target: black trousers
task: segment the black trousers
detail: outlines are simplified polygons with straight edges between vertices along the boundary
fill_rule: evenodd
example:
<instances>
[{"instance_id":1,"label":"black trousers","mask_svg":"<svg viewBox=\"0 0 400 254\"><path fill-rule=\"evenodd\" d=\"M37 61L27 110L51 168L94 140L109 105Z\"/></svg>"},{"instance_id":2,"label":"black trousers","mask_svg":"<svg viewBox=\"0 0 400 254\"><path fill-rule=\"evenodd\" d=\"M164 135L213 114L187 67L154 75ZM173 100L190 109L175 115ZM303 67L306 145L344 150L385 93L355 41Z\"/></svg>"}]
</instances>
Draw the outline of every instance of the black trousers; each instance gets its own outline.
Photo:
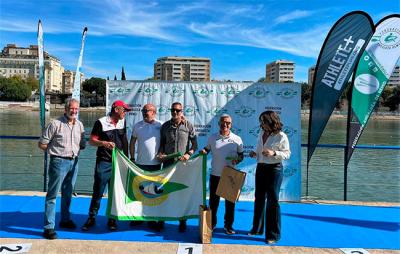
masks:
<instances>
[{"instance_id":1,"label":"black trousers","mask_svg":"<svg viewBox=\"0 0 400 254\"><path fill-rule=\"evenodd\" d=\"M212 212L212 225L213 229L216 226L217 222L217 213L219 205L220 199L220 197L216 195L216 192L217 188L220 178L219 176L210 175L209 186L210 190L209 205ZM234 215L235 203L233 203L227 200L225 200L225 210L224 223L224 227L228 228L232 228L233 223L234 219Z\"/></svg>"},{"instance_id":2,"label":"black trousers","mask_svg":"<svg viewBox=\"0 0 400 254\"><path fill-rule=\"evenodd\" d=\"M258 163L256 168L255 185L255 193L254 212L252 232L262 234L264 225L264 211L265 213L265 240L279 240L281 236L281 215L279 202L279 193L283 177L282 168L282 163L271 164Z\"/></svg>"}]
</instances>

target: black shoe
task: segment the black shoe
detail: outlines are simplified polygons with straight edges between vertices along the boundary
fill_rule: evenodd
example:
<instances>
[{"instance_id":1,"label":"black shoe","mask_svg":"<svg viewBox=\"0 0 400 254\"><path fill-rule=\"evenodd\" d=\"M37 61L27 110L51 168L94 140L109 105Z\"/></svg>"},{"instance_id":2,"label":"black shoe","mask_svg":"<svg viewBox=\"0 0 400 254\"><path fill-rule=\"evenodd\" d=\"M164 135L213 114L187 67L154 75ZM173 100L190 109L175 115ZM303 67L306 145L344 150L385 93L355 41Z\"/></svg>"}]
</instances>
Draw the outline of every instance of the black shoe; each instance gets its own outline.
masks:
<instances>
[{"instance_id":1,"label":"black shoe","mask_svg":"<svg viewBox=\"0 0 400 254\"><path fill-rule=\"evenodd\" d=\"M143 224L143 221L131 221L130 224L131 227L139 226L139 225Z\"/></svg>"},{"instance_id":2,"label":"black shoe","mask_svg":"<svg viewBox=\"0 0 400 254\"><path fill-rule=\"evenodd\" d=\"M247 235L252 236L258 235L262 235L264 233L260 232L257 232L253 230L250 230Z\"/></svg>"},{"instance_id":3,"label":"black shoe","mask_svg":"<svg viewBox=\"0 0 400 254\"><path fill-rule=\"evenodd\" d=\"M95 219L94 217L89 217L85 223L82 227L81 229L84 231L87 231L96 224Z\"/></svg>"},{"instance_id":4,"label":"black shoe","mask_svg":"<svg viewBox=\"0 0 400 254\"><path fill-rule=\"evenodd\" d=\"M179 222L179 232L181 232L181 233L186 231L187 226L186 224L186 220L182 220L180 221Z\"/></svg>"},{"instance_id":5,"label":"black shoe","mask_svg":"<svg viewBox=\"0 0 400 254\"><path fill-rule=\"evenodd\" d=\"M43 233L43 237L47 239L52 240L57 239L57 234L55 230L53 229L45 229Z\"/></svg>"},{"instance_id":6,"label":"black shoe","mask_svg":"<svg viewBox=\"0 0 400 254\"><path fill-rule=\"evenodd\" d=\"M117 230L117 224L115 219L108 219L108 221L107 225L110 231L114 231Z\"/></svg>"},{"instance_id":7,"label":"black shoe","mask_svg":"<svg viewBox=\"0 0 400 254\"><path fill-rule=\"evenodd\" d=\"M232 227L224 227L225 233L229 235L232 235L236 233Z\"/></svg>"},{"instance_id":8,"label":"black shoe","mask_svg":"<svg viewBox=\"0 0 400 254\"><path fill-rule=\"evenodd\" d=\"M275 244L277 241L278 240L270 239L265 242L268 244Z\"/></svg>"},{"instance_id":9,"label":"black shoe","mask_svg":"<svg viewBox=\"0 0 400 254\"><path fill-rule=\"evenodd\" d=\"M59 223L59 227L61 228L72 229L76 229L76 224L71 220L67 221L62 221Z\"/></svg>"}]
</instances>

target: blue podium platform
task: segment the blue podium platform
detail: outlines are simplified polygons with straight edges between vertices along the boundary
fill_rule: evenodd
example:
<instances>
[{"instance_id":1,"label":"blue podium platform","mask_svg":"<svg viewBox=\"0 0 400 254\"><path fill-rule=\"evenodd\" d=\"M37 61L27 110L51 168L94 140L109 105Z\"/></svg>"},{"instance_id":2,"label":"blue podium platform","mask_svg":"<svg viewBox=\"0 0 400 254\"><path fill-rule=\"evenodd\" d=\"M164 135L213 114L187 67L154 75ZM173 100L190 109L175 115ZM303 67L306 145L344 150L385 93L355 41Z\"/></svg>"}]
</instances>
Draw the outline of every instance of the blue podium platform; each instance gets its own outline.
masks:
<instances>
[{"instance_id":1,"label":"blue podium platform","mask_svg":"<svg viewBox=\"0 0 400 254\"><path fill-rule=\"evenodd\" d=\"M329 248L400 249L400 207L382 207L364 206L320 204L289 203L281 202L282 218L282 238L276 245L281 246ZM185 233L178 233L178 222L167 222L163 231L157 232L149 228L146 223L132 228L127 221L118 221L118 230L114 232L109 232L106 226L107 219L104 215L107 199L103 198L96 226L90 232L84 232L79 229L86 219L91 198L83 197L74 197L71 206L72 218L78 226L77 230L69 231L55 227L60 239L127 241L154 242L166 242L199 243L198 219L188 220L188 227ZM43 224L44 197L32 196L22 196L0 195L0 238L28 238L33 239L42 238ZM230 244L265 245L264 236L248 236L247 232L251 227L253 212L253 202L239 201L236 206L234 227L236 231L236 235L226 235L223 230L224 203L222 200L218 213L218 225L213 234L212 244ZM58 198L57 203L57 226L60 216L59 212L60 202Z\"/></svg>"}]
</instances>

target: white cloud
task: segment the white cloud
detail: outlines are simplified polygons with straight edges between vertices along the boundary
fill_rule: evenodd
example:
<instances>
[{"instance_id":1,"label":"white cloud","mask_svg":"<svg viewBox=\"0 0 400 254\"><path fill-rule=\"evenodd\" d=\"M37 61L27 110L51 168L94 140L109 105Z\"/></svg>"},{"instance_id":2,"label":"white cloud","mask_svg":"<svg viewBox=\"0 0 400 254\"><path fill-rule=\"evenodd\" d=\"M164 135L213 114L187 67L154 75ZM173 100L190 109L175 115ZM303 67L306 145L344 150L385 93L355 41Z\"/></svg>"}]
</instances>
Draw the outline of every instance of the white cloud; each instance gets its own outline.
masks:
<instances>
[{"instance_id":1,"label":"white cloud","mask_svg":"<svg viewBox=\"0 0 400 254\"><path fill-rule=\"evenodd\" d=\"M316 58L325 37L325 36L329 30L329 25L324 25L317 27L313 27L306 31L280 33L276 32L265 32L258 28L248 29L250 28L224 24L206 24L192 23L188 28L195 33L196 33L206 37L209 43L229 45L237 45L261 48L277 50L300 56L311 57Z\"/></svg>"},{"instance_id":2,"label":"white cloud","mask_svg":"<svg viewBox=\"0 0 400 254\"><path fill-rule=\"evenodd\" d=\"M298 10L294 10L294 11L278 17L274 20L275 24L281 24L290 22L294 20L304 18L312 15L314 13L310 11Z\"/></svg>"}]
</instances>

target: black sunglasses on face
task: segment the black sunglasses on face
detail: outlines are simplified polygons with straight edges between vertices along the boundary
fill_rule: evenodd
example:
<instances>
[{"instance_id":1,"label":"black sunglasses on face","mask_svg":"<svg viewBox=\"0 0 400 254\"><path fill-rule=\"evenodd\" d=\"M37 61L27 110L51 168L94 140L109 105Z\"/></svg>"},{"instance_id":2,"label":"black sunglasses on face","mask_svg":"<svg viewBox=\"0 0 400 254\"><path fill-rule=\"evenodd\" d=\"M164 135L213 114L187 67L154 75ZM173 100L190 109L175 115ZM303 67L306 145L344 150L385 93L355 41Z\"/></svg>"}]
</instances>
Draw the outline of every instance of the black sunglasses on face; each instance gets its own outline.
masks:
<instances>
[{"instance_id":1,"label":"black sunglasses on face","mask_svg":"<svg viewBox=\"0 0 400 254\"><path fill-rule=\"evenodd\" d=\"M171 109L171 112L175 112L178 113L182 111L182 109L173 109L175 108Z\"/></svg>"},{"instance_id":2,"label":"black sunglasses on face","mask_svg":"<svg viewBox=\"0 0 400 254\"><path fill-rule=\"evenodd\" d=\"M154 110L148 109L142 109L141 112L144 113L151 112Z\"/></svg>"}]
</instances>

